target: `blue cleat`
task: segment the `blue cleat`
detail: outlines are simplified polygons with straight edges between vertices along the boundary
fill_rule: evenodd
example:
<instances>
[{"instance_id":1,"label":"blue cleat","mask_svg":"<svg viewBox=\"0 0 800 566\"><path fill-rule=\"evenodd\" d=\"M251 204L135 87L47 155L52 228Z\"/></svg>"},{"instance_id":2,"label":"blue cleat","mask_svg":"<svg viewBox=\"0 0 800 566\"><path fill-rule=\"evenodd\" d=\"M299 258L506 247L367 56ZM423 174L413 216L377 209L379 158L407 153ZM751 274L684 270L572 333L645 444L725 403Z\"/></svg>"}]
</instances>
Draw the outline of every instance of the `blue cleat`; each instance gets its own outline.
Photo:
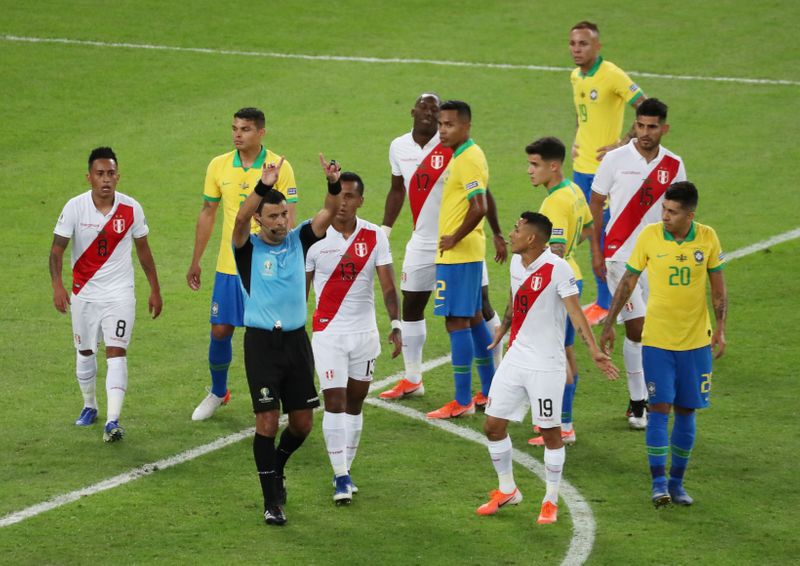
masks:
<instances>
[{"instance_id":1,"label":"blue cleat","mask_svg":"<svg viewBox=\"0 0 800 566\"><path fill-rule=\"evenodd\" d=\"M675 484L671 483L669 486L669 495L673 503L684 506L689 506L693 504L693 498L687 494L682 484L681 483Z\"/></svg>"},{"instance_id":2,"label":"blue cleat","mask_svg":"<svg viewBox=\"0 0 800 566\"><path fill-rule=\"evenodd\" d=\"M337 506L346 505L350 504L352 500L352 484L349 475L335 477L335 483L333 499Z\"/></svg>"},{"instance_id":3,"label":"blue cleat","mask_svg":"<svg viewBox=\"0 0 800 566\"><path fill-rule=\"evenodd\" d=\"M122 439L124 435L124 428L119 425L118 421L114 420L107 423L104 430L103 439L106 442L113 442L118 441Z\"/></svg>"},{"instance_id":4,"label":"blue cleat","mask_svg":"<svg viewBox=\"0 0 800 566\"><path fill-rule=\"evenodd\" d=\"M347 475L351 477L350 481L351 489L352 493L354 494L358 493L358 487L353 483L352 478L350 475L349 470ZM336 476L334 475L333 477L332 484L335 489L336 486Z\"/></svg>"},{"instance_id":5,"label":"blue cleat","mask_svg":"<svg viewBox=\"0 0 800 566\"><path fill-rule=\"evenodd\" d=\"M671 502L670 494L667 489L666 482L653 482L651 499L656 509L668 506Z\"/></svg>"},{"instance_id":6,"label":"blue cleat","mask_svg":"<svg viewBox=\"0 0 800 566\"><path fill-rule=\"evenodd\" d=\"M97 418L98 410L94 408L84 407L81 412L77 420L75 421L75 425L80 426L89 426L96 422Z\"/></svg>"}]
</instances>

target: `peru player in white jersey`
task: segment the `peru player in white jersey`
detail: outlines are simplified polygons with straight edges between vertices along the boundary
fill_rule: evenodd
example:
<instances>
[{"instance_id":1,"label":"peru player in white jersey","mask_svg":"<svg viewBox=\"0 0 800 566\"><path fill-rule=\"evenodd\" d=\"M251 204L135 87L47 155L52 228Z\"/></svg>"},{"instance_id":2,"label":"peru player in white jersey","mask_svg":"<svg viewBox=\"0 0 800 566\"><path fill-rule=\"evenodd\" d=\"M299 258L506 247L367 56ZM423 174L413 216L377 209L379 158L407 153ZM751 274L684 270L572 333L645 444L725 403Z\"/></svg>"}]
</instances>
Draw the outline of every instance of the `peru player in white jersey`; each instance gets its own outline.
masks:
<instances>
[{"instance_id":1,"label":"peru player in white jersey","mask_svg":"<svg viewBox=\"0 0 800 566\"><path fill-rule=\"evenodd\" d=\"M323 433L334 476L334 502L338 505L350 503L355 489L350 476L350 469L357 451L363 426L362 408L375 368L375 362L381 350L376 320L374 293L374 278L377 273L392 328L388 341L394 345L393 357L399 356L402 346L397 292L395 287L391 253L387 236L378 226L357 217L356 213L363 203L364 183L356 173L344 172L341 176L341 205L324 239L311 246L306 256L307 289L313 284L316 301L313 323L312 346L316 369L324 399Z\"/></svg>"},{"instance_id":2,"label":"peru player in white jersey","mask_svg":"<svg viewBox=\"0 0 800 566\"><path fill-rule=\"evenodd\" d=\"M59 312L66 313L70 304L74 342L77 351L76 374L85 405L75 425L90 426L97 419L96 382L96 353L100 332L106 347L107 369L106 386L108 401L104 440L109 442L121 439L125 431L118 422L128 382L126 353L133 329L135 313L134 276L131 258L132 241L151 288L147 305L154 319L161 313L162 301L155 264L147 241L148 227L141 207L136 200L115 191L119 178L116 156L110 147L99 147L90 152L88 178L91 190L72 199L66 204L55 227L49 263L54 293L54 305ZM72 239L72 285L70 294L64 287L62 277L63 253Z\"/></svg>"},{"instance_id":3,"label":"peru player in white jersey","mask_svg":"<svg viewBox=\"0 0 800 566\"><path fill-rule=\"evenodd\" d=\"M592 259L594 270L598 277L606 278L612 296L616 291L637 238L645 226L661 220L661 207L665 191L673 183L686 180L686 171L681 158L659 144L660 140L669 130L666 104L652 97L637 107L634 128L636 137L627 144L606 154L598 169L592 185L590 208L596 223L601 216L605 202L609 199L610 219L605 229L604 250L600 249L601 225L595 224ZM625 364L630 398L628 421L631 428L641 430L646 429L647 419L645 408L648 395L643 372L641 339L648 291L646 275L644 272L620 316L626 326L626 337L623 344L623 356Z\"/></svg>"},{"instance_id":4,"label":"peru player in white jersey","mask_svg":"<svg viewBox=\"0 0 800 566\"><path fill-rule=\"evenodd\" d=\"M390 146L389 157L392 172L391 187L387 195L382 228L388 236L400 213L404 200L408 197L413 229L411 237L406 246L401 277L403 332L403 353L406 375L392 388L380 394L382 399L396 399L406 396L418 396L424 394L422 379L422 354L427 332L424 311L435 284L435 261L438 245L438 222L445 171L453 153L452 149L441 144L438 133L439 97L431 93L423 93L417 99L411 113L413 120L412 131L394 139ZM488 214L487 219L494 234L495 260L501 263L507 258L506 245L501 232L493 197L487 189ZM482 307L484 317L492 333L500 325L499 318L492 307L488 295L488 273L484 263L482 287ZM503 349L498 348L495 353L495 368L499 363ZM479 393L481 406L486 402Z\"/></svg>"},{"instance_id":5,"label":"peru player in white jersey","mask_svg":"<svg viewBox=\"0 0 800 566\"><path fill-rule=\"evenodd\" d=\"M574 274L568 263L547 249L553 224L541 213L524 212L509 235L513 254L510 267L511 287L509 303L502 323L490 347L495 347L507 331L511 330L509 349L494 376L488 398L484 428L488 441L489 454L498 476L499 488L490 492L490 500L476 510L479 515L492 515L505 504L517 504L523 500L514 480L512 466L512 442L507 432L508 420L521 422L530 404L534 421L541 429L545 447L546 492L537 522L541 524L557 521L558 490L565 459L565 452L561 434L561 405L566 376L566 357L564 347L566 316L570 317L578 335L588 347L595 365L611 379L616 379L618 373L611 361L597 346L587 320L580 306Z\"/></svg>"}]
</instances>

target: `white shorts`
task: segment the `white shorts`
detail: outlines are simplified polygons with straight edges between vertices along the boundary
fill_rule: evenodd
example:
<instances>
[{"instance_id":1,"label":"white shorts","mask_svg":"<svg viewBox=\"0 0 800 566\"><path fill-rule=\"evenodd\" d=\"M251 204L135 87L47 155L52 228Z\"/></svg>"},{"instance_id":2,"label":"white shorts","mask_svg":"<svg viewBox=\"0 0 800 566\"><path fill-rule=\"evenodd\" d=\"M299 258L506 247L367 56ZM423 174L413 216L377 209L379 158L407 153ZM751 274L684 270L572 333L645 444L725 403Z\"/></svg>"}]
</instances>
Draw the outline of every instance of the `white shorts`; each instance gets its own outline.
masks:
<instances>
[{"instance_id":1,"label":"white shorts","mask_svg":"<svg viewBox=\"0 0 800 566\"><path fill-rule=\"evenodd\" d=\"M101 330L104 344L108 347L128 348L134 325L136 300L132 299L115 302L87 302L72 294L71 299L71 318L75 348L80 351L90 350L96 353Z\"/></svg>"},{"instance_id":2,"label":"white shorts","mask_svg":"<svg viewBox=\"0 0 800 566\"><path fill-rule=\"evenodd\" d=\"M617 320L623 322L644 317L646 310L646 303L648 292L648 283L645 271L640 276L636 286L633 291L629 300L623 307ZM619 284L626 271L625 262L619 261L605 260L607 283L612 296L616 291Z\"/></svg>"},{"instance_id":3,"label":"white shorts","mask_svg":"<svg viewBox=\"0 0 800 566\"><path fill-rule=\"evenodd\" d=\"M561 425L562 401L566 379L566 368L555 371L537 371L524 368L508 363L508 359L504 358L494 376L489 393L485 413L491 416L517 422L522 421L530 405L533 423L543 428L552 428Z\"/></svg>"},{"instance_id":4,"label":"white shorts","mask_svg":"<svg viewBox=\"0 0 800 566\"><path fill-rule=\"evenodd\" d=\"M375 360L379 356L381 349L378 330L368 332L347 334L331 334L323 332L314 332L311 341L317 375L322 390L333 388L347 388L348 377L360 381L371 381L374 372Z\"/></svg>"},{"instance_id":5,"label":"white shorts","mask_svg":"<svg viewBox=\"0 0 800 566\"><path fill-rule=\"evenodd\" d=\"M427 264L412 264L417 258L409 255L407 250L401 274L401 291L416 292L432 292L435 288L435 263ZM488 271L485 260L482 267L482 277L481 286L484 287L489 284Z\"/></svg>"}]
</instances>

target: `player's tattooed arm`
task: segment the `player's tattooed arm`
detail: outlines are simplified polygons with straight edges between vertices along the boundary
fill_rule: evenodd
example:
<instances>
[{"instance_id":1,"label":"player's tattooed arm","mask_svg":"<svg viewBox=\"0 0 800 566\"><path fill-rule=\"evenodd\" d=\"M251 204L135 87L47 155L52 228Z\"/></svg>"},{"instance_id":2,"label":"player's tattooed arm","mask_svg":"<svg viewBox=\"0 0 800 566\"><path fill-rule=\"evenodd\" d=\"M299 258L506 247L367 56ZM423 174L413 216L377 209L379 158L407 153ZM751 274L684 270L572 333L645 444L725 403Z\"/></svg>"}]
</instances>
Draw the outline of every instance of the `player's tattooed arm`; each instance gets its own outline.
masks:
<instances>
[{"instance_id":1,"label":"player's tattooed arm","mask_svg":"<svg viewBox=\"0 0 800 566\"><path fill-rule=\"evenodd\" d=\"M613 351L615 336L614 324L623 307L628 301L639 279L639 274L626 270L612 299L612 302L604 323L600 338L600 349L607 353Z\"/></svg>"},{"instance_id":2,"label":"player's tattooed arm","mask_svg":"<svg viewBox=\"0 0 800 566\"><path fill-rule=\"evenodd\" d=\"M59 312L66 313L67 307L70 303L69 295L64 287L62 278L63 256L65 250L69 242L69 238L55 234L49 257L49 267L54 295L53 296L54 306Z\"/></svg>"},{"instance_id":3,"label":"player's tattooed arm","mask_svg":"<svg viewBox=\"0 0 800 566\"><path fill-rule=\"evenodd\" d=\"M725 333L725 328L727 316L727 309L728 303L726 286L722 271L717 271L709 273L709 278L711 289L712 303L715 315L716 325L712 337L711 343L715 358L720 358L723 354L726 346Z\"/></svg>"}]
</instances>

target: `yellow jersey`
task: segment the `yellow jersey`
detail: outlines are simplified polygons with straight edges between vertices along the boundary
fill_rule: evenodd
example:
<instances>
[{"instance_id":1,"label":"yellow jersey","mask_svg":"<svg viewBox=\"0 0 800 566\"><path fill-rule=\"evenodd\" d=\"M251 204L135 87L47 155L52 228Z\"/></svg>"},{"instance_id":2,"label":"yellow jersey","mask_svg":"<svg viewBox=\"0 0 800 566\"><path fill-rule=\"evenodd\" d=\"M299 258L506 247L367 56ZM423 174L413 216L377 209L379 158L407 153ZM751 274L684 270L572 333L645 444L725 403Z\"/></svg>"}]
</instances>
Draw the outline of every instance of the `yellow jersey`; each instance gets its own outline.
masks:
<instances>
[{"instance_id":1,"label":"yellow jersey","mask_svg":"<svg viewBox=\"0 0 800 566\"><path fill-rule=\"evenodd\" d=\"M217 272L233 275L237 274L231 243L235 217L241 205L254 188L261 176L263 163L276 164L280 161L280 156L273 152L262 147L260 154L251 167L244 169L237 149L216 157L210 162L206 173L203 196L206 201L222 203L223 215L223 225L219 252L216 267ZM297 203L298 197L294 173L288 161L283 162L275 188L286 196L287 203ZM256 232L259 226L253 221L251 231Z\"/></svg>"},{"instance_id":2,"label":"yellow jersey","mask_svg":"<svg viewBox=\"0 0 800 566\"><path fill-rule=\"evenodd\" d=\"M574 258L574 250L580 242L580 236L584 227L590 226L594 221L582 190L569 180L566 179L554 187L548 190L548 195L541 204L539 212L547 217L553 225L549 244L557 243L564 244L566 248L564 258L573 270L576 280L582 280L582 275L580 269Z\"/></svg>"},{"instance_id":3,"label":"yellow jersey","mask_svg":"<svg viewBox=\"0 0 800 566\"><path fill-rule=\"evenodd\" d=\"M596 154L598 148L618 142L622 129L626 102L632 104L643 95L642 90L617 66L598 57L593 67L584 74L579 67L571 72L571 80L578 127L575 140L578 154L573 163L573 171L588 174L594 174L599 164Z\"/></svg>"},{"instance_id":4,"label":"yellow jersey","mask_svg":"<svg viewBox=\"0 0 800 566\"><path fill-rule=\"evenodd\" d=\"M469 207L469 200L477 195L486 193L489 179L488 165L483 150L470 139L455 150L444 174L444 182L439 219L438 237L454 234L463 222ZM483 261L485 257L485 237L483 227L483 218L477 226L451 249L437 254L436 263L445 264L457 264Z\"/></svg>"},{"instance_id":5,"label":"yellow jersey","mask_svg":"<svg viewBox=\"0 0 800 566\"><path fill-rule=\"evenodd\" d=\"M646 226L639 236L626 266L628 270L638 274L647 269L649 292L642 339L642 344L668 350L682 351L695 349L710 345L712 332L707 305L706 286L708 273L723 269L725 262L719 240L713 228L694 221L685 240L679 243L664 227L663 222Z\"/></svg>"}]
</instances>

